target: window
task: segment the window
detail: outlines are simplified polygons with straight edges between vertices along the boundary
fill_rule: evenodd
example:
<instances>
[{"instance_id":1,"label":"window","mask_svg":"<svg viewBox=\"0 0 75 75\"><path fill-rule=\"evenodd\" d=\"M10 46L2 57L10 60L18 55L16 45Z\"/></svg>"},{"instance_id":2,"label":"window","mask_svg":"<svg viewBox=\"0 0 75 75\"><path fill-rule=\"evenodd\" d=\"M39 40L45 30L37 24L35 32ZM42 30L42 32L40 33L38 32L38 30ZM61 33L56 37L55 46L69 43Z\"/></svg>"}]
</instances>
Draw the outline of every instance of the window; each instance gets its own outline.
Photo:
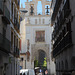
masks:
<instances>
[{"instance_id":1,"label":"window","mask_svg":"<svg viewBox=\"0 0 75 75\"><path fill-rule=\"evenodd\" d=\"M13 32L11 30L11 47L13 44Z\"/></svg>"},{"instance_id":2,"label":"window","mask_svg":"<svg viewBox=\"0 0 75 75\"><path fill-rule=\"evenodd\" d=\"M37 24L37 19L35 19L35 24Z\"/></svg>"},{"instance_id":3,"label":"window","mask_svg":"<svg viewBox=\"0 0 75 75\"><path fill-rule=\"evenodd\" d=\"M22 61L25 59L21 58L21 62Z\"/></svg>"},{"instance_id":4,"label":"window","mask_svg":"<svg viewBox=\"0 0 75 75\"><path fill-rule=\"evenodd\" d=\"M43 19L43 25L45 23L45 19Z\"/></svg>"},{"instance_id":5,"label":"window","mask_svg":"<svg viewBox=\"0 0 75 75\"><path fill-rule=\"evenodd\" d=\"M42 5L41 1L38 1L37 9L37 13L38 15L42 15Z\"/></svg>"},{"instance_id":6,"label":"window","mask_svg":"<svg viewBox=\"0 0 75 75\"><path fill-rule=\"evenodd\" d=\"M36 31L35 43L36 42L45 42L45 31Z\"/></svg>"}]
</instances>

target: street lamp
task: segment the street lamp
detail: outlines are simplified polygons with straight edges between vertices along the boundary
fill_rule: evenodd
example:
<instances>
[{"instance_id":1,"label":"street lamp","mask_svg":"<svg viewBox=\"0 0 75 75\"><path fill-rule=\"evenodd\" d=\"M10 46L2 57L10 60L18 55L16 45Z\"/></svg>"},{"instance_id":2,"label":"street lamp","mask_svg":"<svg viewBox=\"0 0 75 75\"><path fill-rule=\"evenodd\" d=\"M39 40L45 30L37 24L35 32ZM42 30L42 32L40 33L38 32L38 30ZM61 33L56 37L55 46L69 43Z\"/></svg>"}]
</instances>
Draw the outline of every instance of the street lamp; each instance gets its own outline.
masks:
<instances>
[{"instance_id":1,"label":"street lamp","mask_svg":"<svg viewBox=\"0 0 75 75\"><path fill-rule=\"evenodd\" d=\"M21 10L21 12L25 13L29 12L26 10Z\"/></svg>"},{"instance_id":2,"label":"street lamp","mask_svg":"<svg viewBox=\"0 0 75 75\"><path fill-rule=\"evenodd\" d=\"M20 10L20 12L24 14L21 14L21 17L22 19L20 20L21 22L23 18L24 20L25 14L26 13L29 11L25 10Z\"/></svg>"}]
</instances>

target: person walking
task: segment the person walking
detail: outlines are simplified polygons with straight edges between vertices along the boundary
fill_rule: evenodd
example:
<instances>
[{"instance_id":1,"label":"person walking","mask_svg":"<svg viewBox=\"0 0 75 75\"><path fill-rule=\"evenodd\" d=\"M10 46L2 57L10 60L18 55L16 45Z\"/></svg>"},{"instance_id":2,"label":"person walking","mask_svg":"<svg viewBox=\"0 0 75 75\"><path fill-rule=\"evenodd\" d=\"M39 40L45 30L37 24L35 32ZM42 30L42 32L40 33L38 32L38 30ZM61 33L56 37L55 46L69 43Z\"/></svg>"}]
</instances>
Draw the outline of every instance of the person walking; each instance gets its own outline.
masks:
<instances>
[{"instance_id":1,"label":"person walking","mask_svg":"<svg viewBox=\"0 0 75 75\"><path fill-rule=\"evenodd\" d=\"M46 69L45 74L46 75L48 75L48 71Z\"/></svg>"}]
</instances>

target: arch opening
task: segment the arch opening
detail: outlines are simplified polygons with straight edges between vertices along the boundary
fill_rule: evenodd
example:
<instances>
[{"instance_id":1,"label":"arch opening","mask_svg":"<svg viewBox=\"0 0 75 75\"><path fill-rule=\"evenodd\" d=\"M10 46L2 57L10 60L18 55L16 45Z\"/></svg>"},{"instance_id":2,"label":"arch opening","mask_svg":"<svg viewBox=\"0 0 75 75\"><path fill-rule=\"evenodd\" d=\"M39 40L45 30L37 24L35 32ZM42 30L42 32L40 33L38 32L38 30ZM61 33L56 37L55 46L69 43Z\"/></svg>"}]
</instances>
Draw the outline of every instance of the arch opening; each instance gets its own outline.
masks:
<instances>
[{"instance_id":1,"label":"arch opening","mask_svg":"<svg viewBox=\"0 0 75 75\"><path fill-rule=\"evenodd\" d=\"M37 8L37 15L42 15L42 5L41 1L38 1Z\"/></svg>"},{"instance_id":2,"label":"arch opening","mask_svg":"<svg viewBox=\"0 0 75 75\"><path fill-rule=\"evenodd\" d=\"M42 50L38 50L37 55L36 57L35 55L34 66L34 67L38 67L43 68L43 67L47 68L47 57L46 52Z\"/></svg>"}]
</instances>

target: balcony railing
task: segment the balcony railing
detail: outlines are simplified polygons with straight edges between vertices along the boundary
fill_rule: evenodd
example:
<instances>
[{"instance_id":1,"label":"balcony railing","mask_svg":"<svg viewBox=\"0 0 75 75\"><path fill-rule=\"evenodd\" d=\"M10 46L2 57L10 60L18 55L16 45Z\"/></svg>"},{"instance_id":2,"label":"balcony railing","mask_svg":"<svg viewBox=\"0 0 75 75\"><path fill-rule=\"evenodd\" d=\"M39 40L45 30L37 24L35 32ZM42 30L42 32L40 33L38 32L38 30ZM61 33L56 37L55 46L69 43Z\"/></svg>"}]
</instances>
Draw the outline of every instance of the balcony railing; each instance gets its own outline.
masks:
<instances>
[{"instance_id":1,"label":"balcony railing","mask_svg":"<svg viewBox=\"0 0 75 75\"><path fill-rule=\"evenodd\" d=\"M10 53L11 43L11 42L0 33L0 50L8 53L9 51Z\"/></svg>"},{"instance_id":2,"label":"balcony railing","mask_svg":"<svg viewBox=\"0 0 75 75\"><path fill-rule=\"evenodd\" d=\"M66 2L63 8L64 12L64 18L67 18L71 12L69 1L70 0L66 0Z\"/></svg>"},{"instance_id":3,"label":"balcony railing","mask_svg":"<svg viewBox=\"0 0 75 75\"><path fill-rule=\"evenodd\" d=\"M60 16L58 17L57 23L55 25L54 31L52 36L54 36L54 39L59 31L62 28L62 26L65 23L65 18L64 18L63 9L62 12L60 13ZM68 14L66 13L66 14ZM69 25L69 26L71 26ZM70 24L70 23L69 23Z\"/></svg>"},{"instance_id":4,"label":"balcony railing","mask_svg":"<svg viewBox=\"0 0 75 75\"><path fill-rule=\"evenodd\" d=\"M67 18L70 14L71 13L71 9L70 9L70 3L69 3L69 0L66 0L66 2L64 5L62 12L60 13L59 20L60 20L60 26L62 24L65 22L65 18ZM58 12L58 9L59 9L62 0L60 0L60 1L59 0L56 0L56 3L54 8L54 10L52 15L52 19L51 20L52 20L52 22L55 20L55 18ZM59 1L59 2L58 2ZM60 4L59 4L60 3Z\"/></svg>"},{"instance_id":5,"label":"balcony railing","mask_svg":"<svg viewBox=\"0 0 75 75\"><path fill-rule=\"evenodd\" d=\"M3 20L2 21L6 24L10 24L10 12L6 5L4 5L3 7L4 11L3 9L3 14L2 18Z\"/></svg>"},{"instance_id":6,"label":"balcony railing","mask_svg":"<svg viewBox=\"0 0 75 75\"><path fill-rule=\"evenodd\" d=\"M54 49L53 52L53 57L54 57L58 54L63 50L66 48L70 47L72 44L72 40L71 36L72 38L71 33L72 32L68 32L60 42Z\"/></svg>"},{"instance_id":7,"label":"balcony railing","mask_svg":"<svg viewBox=\"0 0 75 75\"><path fill-rule=\"evenodd\" d=\"M20 56L20 52L19 47L18 49L15 45L14 50L14 55L15 57L19 57Z\"/></svg>"},{"instance_id":8,"label":"balcony railing","mask_svg":"<svg viewBox=\"0 0 75 75\"><path fill-rule=\"evenodd\" d=\"M52 17L52 21L54 21L57 14L62 1L63 0L56 0L55 6L53 12Z\"/></svg>"}]
</instances>

